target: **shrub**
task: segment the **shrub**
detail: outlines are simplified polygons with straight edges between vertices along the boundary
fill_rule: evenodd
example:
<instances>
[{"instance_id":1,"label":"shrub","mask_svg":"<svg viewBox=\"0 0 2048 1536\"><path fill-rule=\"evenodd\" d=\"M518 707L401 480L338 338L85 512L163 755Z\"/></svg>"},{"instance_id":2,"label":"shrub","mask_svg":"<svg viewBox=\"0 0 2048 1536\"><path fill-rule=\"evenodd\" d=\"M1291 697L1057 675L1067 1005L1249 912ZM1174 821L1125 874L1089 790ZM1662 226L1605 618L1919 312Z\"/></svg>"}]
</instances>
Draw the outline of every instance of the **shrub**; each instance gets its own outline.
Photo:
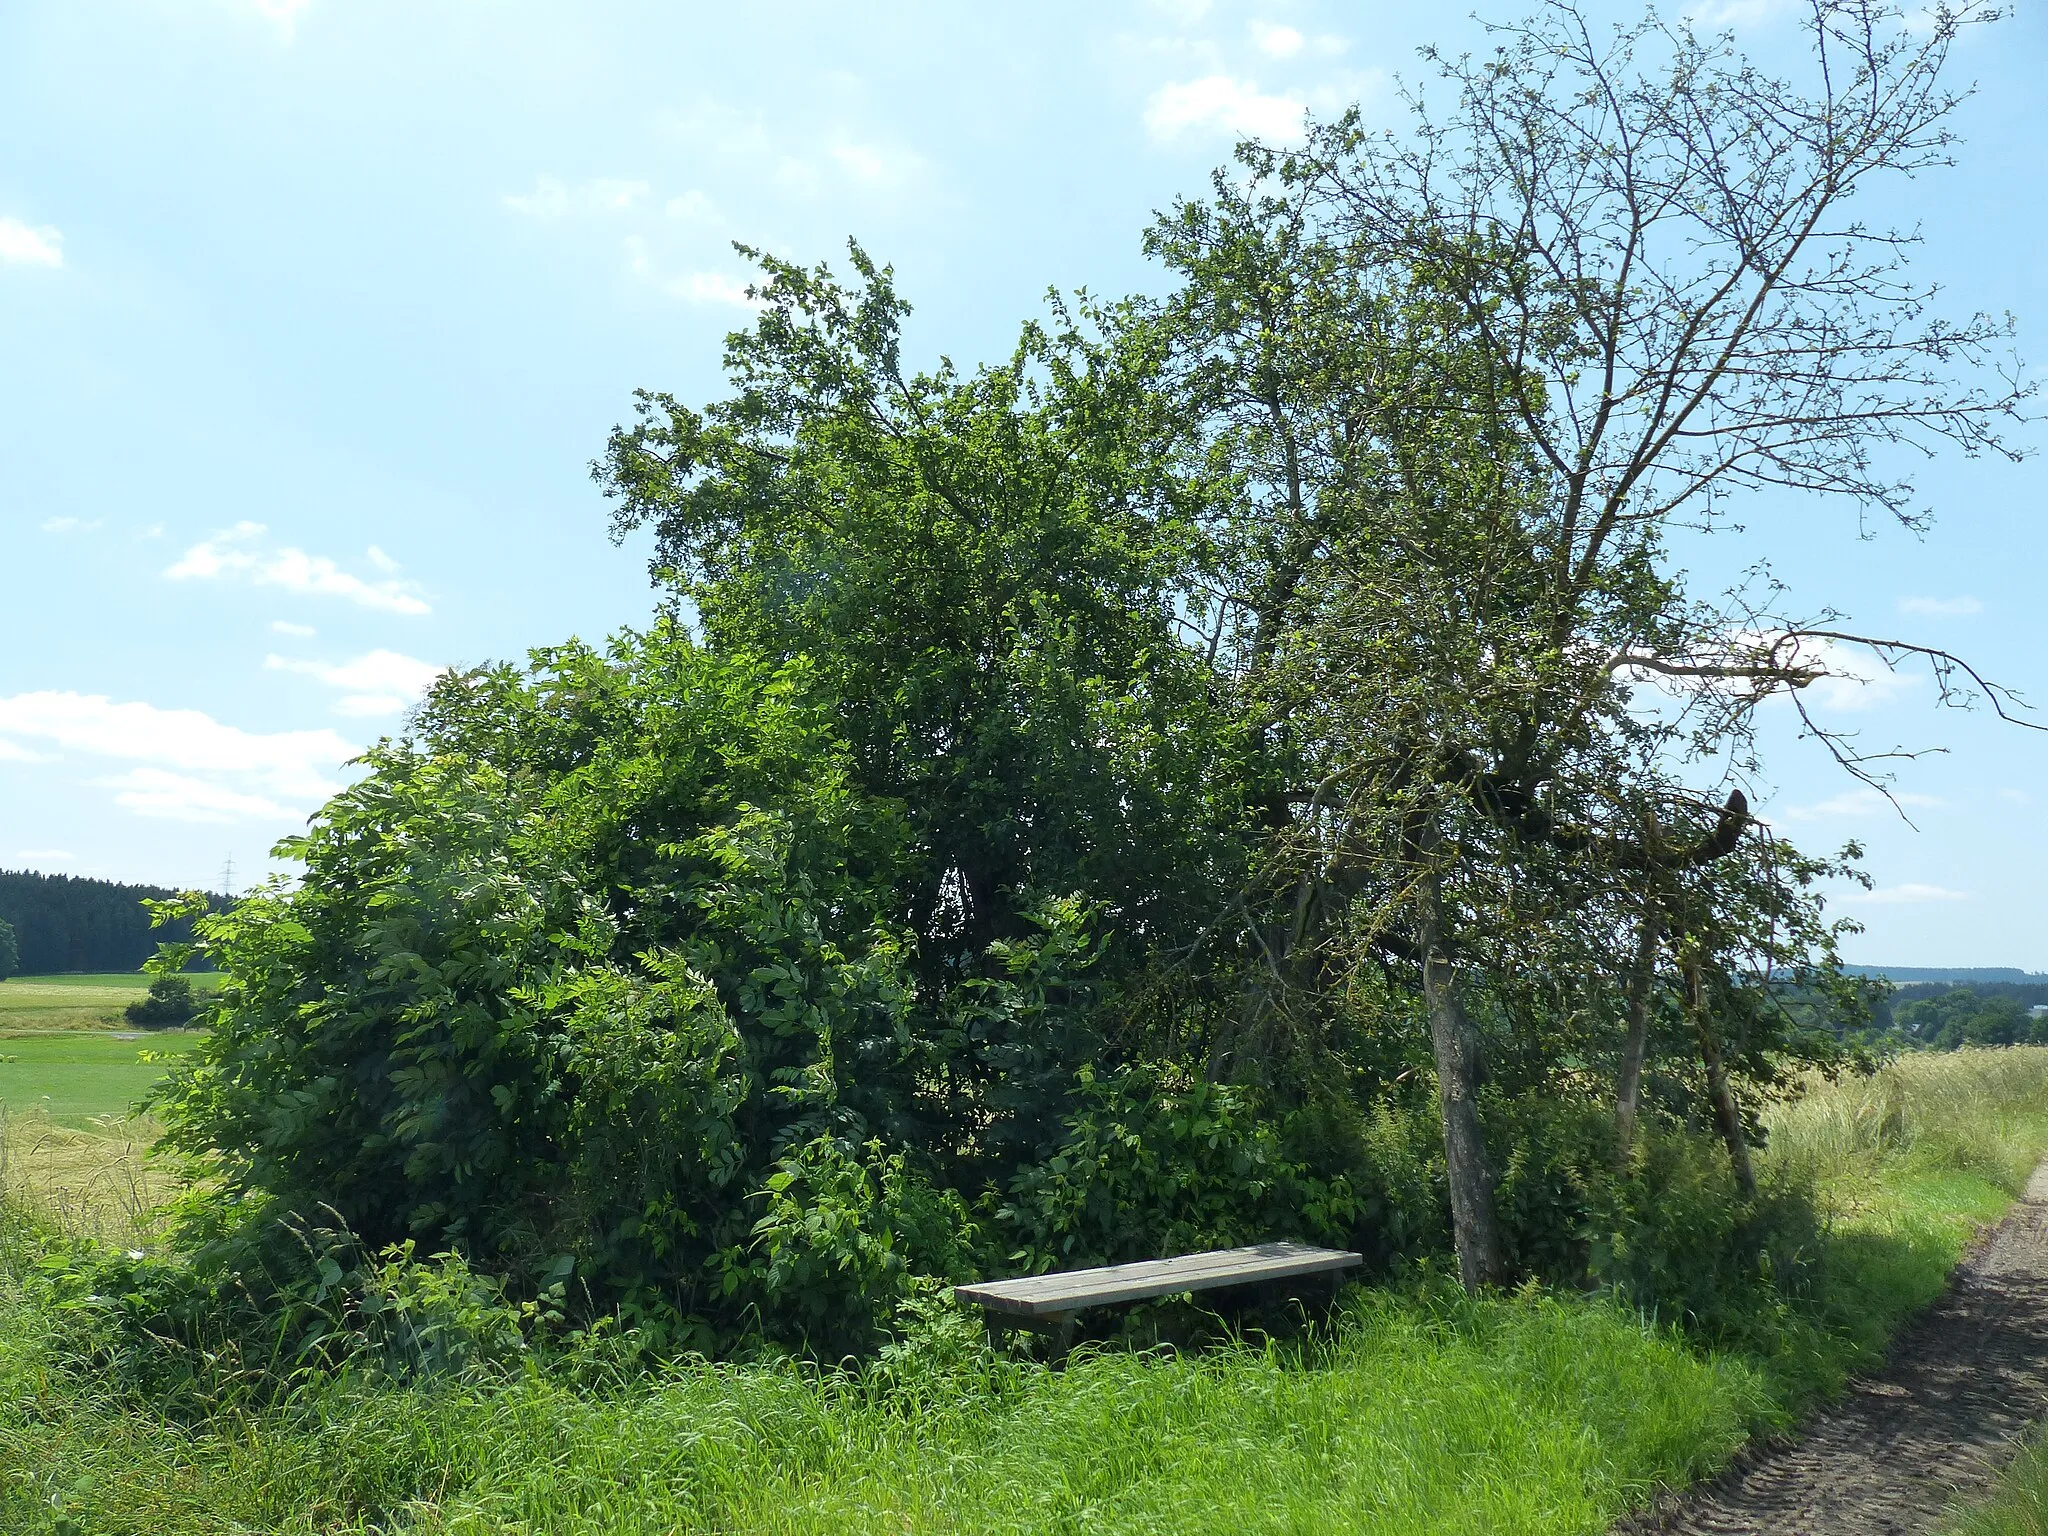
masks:
<instances>
[{"instance_id":1,"label":"shrub","mask_svg":"<svg viewBox=\"0 0 2048 1536\"><path fill-rule=\"evenodd\" d=\"M178 975L158 975L151 978L146 998L127 1004L123 1015L129 1023L150 1028L171 1027L189 1022L199 1012L190 978Z\"/></svg>"}]
</instances>

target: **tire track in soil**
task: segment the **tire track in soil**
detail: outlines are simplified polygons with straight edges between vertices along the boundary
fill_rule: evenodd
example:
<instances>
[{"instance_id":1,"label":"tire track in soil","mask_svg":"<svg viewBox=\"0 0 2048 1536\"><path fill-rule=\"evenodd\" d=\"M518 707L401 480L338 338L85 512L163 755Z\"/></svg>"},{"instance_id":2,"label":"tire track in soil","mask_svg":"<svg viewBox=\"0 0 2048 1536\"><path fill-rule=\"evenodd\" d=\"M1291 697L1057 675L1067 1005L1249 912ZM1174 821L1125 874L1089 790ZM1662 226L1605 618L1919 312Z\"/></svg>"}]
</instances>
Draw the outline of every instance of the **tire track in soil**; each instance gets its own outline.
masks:
<instances>
[{"instance_id":1,"label":"tire track in soil","mask_svg":"<svg viewBox=\"0 0 2048 1536\"><path fill-rule=\"evenodd\" d=\"M1900 1334L1881 1373L1853 1381L1841 1399L1812 1420L1796 1438L1745 1454L1723 1475L1613 1528L1612 1536L1862 1536L1929 1531L1955 1499L1985 1492L2025 1432L2048 1411L2048 1161L2033 1174L2020 1203L1959 1268L1942 1297Z\"/></svg>"}]
</instances>

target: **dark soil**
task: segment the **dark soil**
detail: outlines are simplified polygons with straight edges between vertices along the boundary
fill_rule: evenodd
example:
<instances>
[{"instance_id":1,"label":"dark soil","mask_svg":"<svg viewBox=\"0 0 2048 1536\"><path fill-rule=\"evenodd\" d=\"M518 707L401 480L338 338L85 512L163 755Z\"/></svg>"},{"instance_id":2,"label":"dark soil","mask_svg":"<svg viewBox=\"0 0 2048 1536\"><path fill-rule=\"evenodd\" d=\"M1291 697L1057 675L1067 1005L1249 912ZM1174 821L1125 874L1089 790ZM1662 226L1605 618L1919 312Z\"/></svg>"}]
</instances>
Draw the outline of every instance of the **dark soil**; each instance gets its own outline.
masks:
<instances>
[{"instance_id":1,"label":"dark soil","mask_svg":"<svg viewBox=\"0 0 2048 1536\"><path fill-rule=\"evenodd\" d=\"M1951 1503L1985 1492L2023 1434L2048 1411L2048 1163L2044 1163L2007 1219L1960 1266L1946 1294L1898 1337L1883 1371L1851 1384L1843 1399L1812 1420L1796 1438L1746 1454L1722 1476L1616 1528L1615 1536L1727 1536L1731 1533L1781 1533L1785 1536L1858 1536L1930 1531Z\"/></svg>"}]
</instances>

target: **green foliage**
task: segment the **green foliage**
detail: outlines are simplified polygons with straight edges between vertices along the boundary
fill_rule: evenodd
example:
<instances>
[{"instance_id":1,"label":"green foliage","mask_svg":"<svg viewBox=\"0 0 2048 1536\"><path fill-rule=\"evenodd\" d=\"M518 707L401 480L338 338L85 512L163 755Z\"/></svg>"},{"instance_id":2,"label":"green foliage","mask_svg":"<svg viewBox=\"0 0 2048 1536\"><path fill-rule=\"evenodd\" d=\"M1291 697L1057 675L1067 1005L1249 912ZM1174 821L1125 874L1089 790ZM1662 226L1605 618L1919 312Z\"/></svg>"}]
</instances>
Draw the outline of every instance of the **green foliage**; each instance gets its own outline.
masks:
<instances>
[{"instance_id":1,"label":"green foliage","mask_svg":"<svg viewBox=\"0 0 2048 1536\"><path fill-rule=\"evenodd\" d=\"M1053 1155L1018 1171L998 1218L1038 1268L1067 1268L1284 1238L1343 1243L1360 1214L1360 1203L1342 1174L1320 1178L1289 1153L1283 1133L1252 1090L1188 1079L1150 1067L1132 1066L1102 1078L1084 1069L1075 1110Z\"/></svg>"},{"instance_id":2,"label":"green foliage","mask_svg":"<svg viewBox=\"0 0 2048 1536\"><path fill-rule=\"evenodd\" d=\"M459 1261L399 1251L366 1259L337 1231L280 1238L264 1262L319 1303L278 1350L258 1327L231 1336L215 1303L191 1317L212 1331L187 1335L175 1309L197 1278L161 1262L54 1245L12 1206L0 1206L0 1527L226 1536L238 1530L584 1531L1058 1531L1084 1524L1177 1531L1530 1529L1598 1533L1657 1491L1712 1473L1751 1431L1787 1426L1812 1399L1870 1361L2005 1199L1991 1183L1952 1172L1958 1133L1989 1125L1976 1165L2025 1168L2048 1141L2042 1086L2048 1051L2006 1050L1906 1057L1875 1077L1822 1085L1773 1114L1774 1163L1838 1211L1795 1287L1729 1286L1713 1337L1688 1337L1622 1297L1527 1290L1476 1299L1427 1277L1400 1292L1352 1290L1326 1328L1290 1342L1230 1341L1200 1352L1081 1349L1058 1370L989 1350L977 1319L928 1280L907 1285L882 1350L852 1370L785 1359L633 1366L605 1331L573 1338L544 1301L520 1306ZM1698 1143L1660 1137L1638 1155L1644 1217L1667 1224L1669 1256L1726 1227L1725 1163ZM304 1371L283 1394L252 1368L276 1353L283 1375L324 1351L340 1368ZM1561 1127L1545 1134L1559 1166L1578 1135ZM1609 1275L1647 1258L1621 1252L1600 1262Z\"/></svg>"},{"instance_id":3,"label":"green foliage","mask_svg":"<svg viewBox=\"0 0 2048 1536\"><path fill-rule=\"evenodd\" d=\"M123 1012L128 1023L152 1028L177 1026L190 1022L199 1010L191 979L180 975L160 975L152 977L145 997L127 1005Z\"/></svg>"},{"instance_id":4,"label":"green foliage","mask_svg":"<svg viewBox=\"0 0 2048 1536\"><path fill-rule=\"evenodd\" d=\"M0 982L16 974L20 971L20 953L15 930L4 918L0 918Z\"/></svg>"},{"instance_id":5,"label":"green foliage","mask_svg":"<svg viewBox=\"0 0 2048 1536\"><path fill-rule=\"evenodd\" d=\"M1950 1051L1966 1046L1992 1046L2048 1042L2048 1017L2038 1018L2011 996L1981 996L1971 987L1959 986L1901 1004L1891 1011L1896 1030L1914 1044Z\"/></svg>"},{"instance_id":6,"label":"green foliage","mask_svg":"<svg viewBox=\"0 0 2048 1536\"><path fill-rule=\"evenodd\" d=\"M565 1272L582 1313L620 1310L652 1345L713 1348L758 1330L832 1353L872 1344L908 1274L966 1275L993 1261L968 1215L1048 1149L1097 1038L1084 1025L1104 947L1089 903L1044 899L1021 912L1026 931L928 968L892 906L919 854L899 807L859 791L825 691L809 665L712 652L666 626L601 654L575 646L538 656L530 675L497 668L444 682L407 740L372 750L366 774L288 847L307 869L297 889L275 887L200 925L225 978L213 1031L159 1098L171 1144L269 1221L335 1221L369 1252L406 1242L458 1252L526 1297Z\"/></svg>"}]
</instances>

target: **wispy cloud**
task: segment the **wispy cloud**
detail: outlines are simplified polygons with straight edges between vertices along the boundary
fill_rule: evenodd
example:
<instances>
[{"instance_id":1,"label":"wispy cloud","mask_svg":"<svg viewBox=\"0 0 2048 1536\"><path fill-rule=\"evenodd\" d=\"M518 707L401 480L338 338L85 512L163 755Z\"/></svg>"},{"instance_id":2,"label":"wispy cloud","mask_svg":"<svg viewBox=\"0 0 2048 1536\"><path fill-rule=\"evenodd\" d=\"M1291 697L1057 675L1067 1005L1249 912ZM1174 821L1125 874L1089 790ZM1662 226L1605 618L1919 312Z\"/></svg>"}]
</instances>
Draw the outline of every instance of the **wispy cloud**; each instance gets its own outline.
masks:
<instances>
[{"instance_id":1,"label":"wispy cloud","mask_svg":"<svg viewBox=\"0 0 2048 1536\"><path fill-rule=\"evenodd\" d=\"M1809 805L1784 807L1776 815L1787 822L1811 822L1829 819L1870 817L1893 813L1895 805L1901 808L1938 808L1945 803L1936 797L1908 792L1897 792L1889 799L1876 788L1865 786L1843 792L1826 800Z\"/></svg>"},{"instance_id":2,"label":"wispy cloud","mask_svg":"<svg viewBox=\"0 0 2048 1536\"><path fill-rule=\"evenodd\" d=\"M738 110L706 97L685 108L668 109L656 119L662 134L701 165L757 186L769 186L789 197L811 200L834 195L870 199L899 197L924 184L931 170L927 158L901 140L858 133L844 125L792 126L757 111Z\"/></svg>"},{"instance_id":3,"label":"wispy cloud","mask_svg":"<svg viewBox=\"0 0 2048 1536\"><path fill-rule=\"evenodd\" d=\"M261 794L244 793L214 782L155 768L139 768L89 781L96 787L114 790L113 803L145 818L209 824L230 824L252 821L299 821L305 814Z\"/></svg>"},{"instance_id":4,"label":"wispy cloud","mask_svg":"<svg viewBox=\"0 0 2048 1536\"><path fill-rule=\"evenodd\" d=\"M63 236L59 230L51 226L32 227L19 219L11 217L0 217L0 265L36 266L48 268L60 268L64 265Z\"/></svg>"},{"instance_id":5,"label":"wispy cloud","mask_svg":"<svg viewBox=\"0 0 2048 1536\"><path fill-rule=\"evenodd\" d=\"M1260 138L1278 143L1299 140L1303 135L1306 102L1292 96L1264 94L1254 83L1217 73L1187 82L1166 84L1153 93L1144 112L1145 125L1154 140L1171 141L1192 130Z\"/></svg>"},{"instance_id":6,"label":"wispy cloud","mask_svg":"<svg viewBox=\"0 0 2048 1536\"><path fill-rule=\"evenodd\" d=\"M634 276L667 296L695 303L718 304L744 309L760 309L760 302L748 294L751 278L713 270L691 270L673 273L663 271L645 240L630 236L625 243L629 269Z\"/></svg>"},{"instance_id":7,"label":"wispy cloud","mask_svg":"<svg viewBox=\"0 0 2048 1536\"><path fill-rule=\"evenodd\" d=\"M2033 798L2029 793L2016 788L2006 787L1999 789L1998 793L2001 798L2018 805L2028 805L2033 803Z\"/></svg>"},{"instance_id":8,"label":"wispy cloud","mask_svg":"<svg viewBox=\"0 0 2048 1536\"><path fill-rule=\"evenodd\" d=\"M316 627L284 620L273 620L270 627L273 632L283 635L304 638L314 637L317 633Z\"/></svg>"},{"instance_id":9,"label":"wispy cloud","mask_svg":"<svg viewBox=\"0 0 2048 1536\"><path fill-rule=\"evenodd\" d=\"M715 224L723 222L723 216L714 202L700 190L693 189L669 199L664 206L665 215L673 220L695 223Z\"/></svg>"},{"instance_id":10,"label":"wispy cloud","mask_svg":"<svg viewBox=\"0 0 2048 1536\"><path fill-rule=\"evenodd\" d=\"M1923 596L1910 596L1898 600L1898 609L1902 614L1933 617L1961 617L1974 615L1983 612L1983 603L1972 595L1946 599Z\"/></svg>"},{"instance_id":11,"label":"wispy cloud","mask_svg":"<svg viewBox=\"0 0 2048 1536\"><path fill-rule=\"evenodd\" d=\"M1254 43L1261 52L1276 58L1292 57L1301 51L1306 41L1304 35L1294 27L1255 18L1248 24Z\"/></svg>"},{"instance_id":12,"label":"wispy cloud","mask_svg":"<svg viewBox=\"0 0 2048 1536\"><path fill-rule=\"evenodd\" d=\"M0 762L38 763L48 761L45 756L0 735Z\"/></svg>"},{"instance_id":13,"label":"wispy cloud","mask_svg":"<svg viewBox=\"0 0 2048 1536\"><path fill-rule=\"evenodd\" d=\"M274 586L300 594L339 597L366 607L411 615L423 615L432 611L415 584L388 575L398 568L379 552L372 554L372 563L388 573L384 581L369 581L342 569L334 560L291 547L263 548L260 542L267 530L262 524L245 521L188 549L164 574L171 580L247 579L258 586Z\"/></svg>"},{"instance_id":14,"label":"wispy cloud","mask_svg":"<svg viewBox=\"0 0 2048 1536\"><path fill-rule=\"evenodd\" d=\"M1682 9L1681 15L1696 25L1704 27L1737 29L1762 25L1793 12L1797 8L1795 0L1698 0Z\"/></svg>"},{"instance_id":15,"label":"wispy cloud","mask_svg":"<svg viewBox=\"0 0 2048 1536\"><path fill-rule=\"evenodd\" d=\"M294 37L298 18L310 9L312 0L250 0L250 4L256 13L275 24L286 41L290 41Z\"/></svg>"},{"instance_id":16,"label":"wispy cloud","mask_svg":"<svg viewBox=\"0 0 2048 1536\"><path fill-rule=\"evenodd\" d=\"M307 675L346 693L334 706L337 713L354 718L395 714L418 700L443 671L442 667L381 648L342 664L290 659L273 654L266 657L265 668Z\"/></svg>"},{"instance_id":17,"label":"wispy cloud","mask_svg":"<svg viewBox=\"0 0 2048 1536\"><path fill-rule=\"evenodd\" d=\"M330 729L265 733L244 731L196 710L165 709L140 701L117 702L100 695L45 691L0 698L0 741L47 743L62 751L134 764L135 768L95 782L117 790L116 802L140 814L192 818L174 805L207 819L231 819L260 805L282 811L286 801L301 807L325 798L339 787L333 774L359 750ZM206 793L179 788L172 778L205 785Z\"/></svg>"},{"instance_id":18,"label":"wispy cloud","mask_svg":"<svg viewBox=\"0 0 2048 1536\"><path fill-rule=\"evenodd\" d=\"M76 854L68 850L54 849L21 849L12 856L17 860L24 862L68 862L76 859Z\"/></svg>"},{"instance_id":19,"label":"wispy cloud","mask_svg":"<svg viewBox=\"0 0 2048 1536\"><path fill-rule=\"evenodd\" d=\"M504 206L516 213L538 219L561 219L621 213L630 210L652 190L646 181L611 178L599 178L572 186L553 176L538 175L533 192L503 197Z\"/></svg>"},{"instance_id":20,"label":"wispy cloud","mask_svg":"<svg viewBox=\"0 0 2048 1536\"><path fill-rule=\"evenodd\" d=\"M1191 26L1199 23L1207 16L1211 8L1211 0L1148 0L1152 9L1182 26Z\"/></svg>"},{"instance_id":21,"label":"wispy cloud","mask_svg":"<svg viewBox=\"0 0 2048 1536\"><path fill-rule=\"evenodd\" d=\"M95 531L104 525L102 519L84 520L74 516L59 516L45 520L40 526L43 532L57 535Z\"/></svg>"},{"instance_id":22,"label":"wispy cloud","mask_svg":"<svg viewBox=\"0 0 2048 1536\"><path fill-rule=\"evenodd\" d=\"M1879 887L1868 890L1852 890L1838 895L1836 899L1844 903L1881 905L1890 904L1914 904L1968 900L1968 893L1951 890L1937 885L1910 882L1888 887Z\"/></svg>"}]
</instances>

